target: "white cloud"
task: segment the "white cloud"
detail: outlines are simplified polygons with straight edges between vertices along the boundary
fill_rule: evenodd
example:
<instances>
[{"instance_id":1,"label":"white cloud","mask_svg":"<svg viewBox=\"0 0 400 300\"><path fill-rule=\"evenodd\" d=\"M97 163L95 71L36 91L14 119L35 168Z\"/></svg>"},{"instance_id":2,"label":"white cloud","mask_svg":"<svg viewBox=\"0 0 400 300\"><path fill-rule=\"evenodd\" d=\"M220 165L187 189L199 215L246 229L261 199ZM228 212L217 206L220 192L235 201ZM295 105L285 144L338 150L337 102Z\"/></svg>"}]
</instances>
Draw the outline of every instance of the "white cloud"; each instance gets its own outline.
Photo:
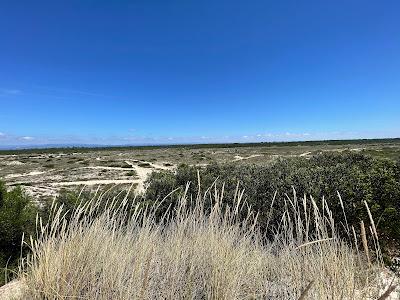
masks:
<instances>
[{"instance_id":1,"label":"white cloud","mask_svg":"<svg viewBox=\"0 0 400 300\"><path fill-rule=\"evenodd\" d=\"M34 140L34 137L28 136L24 136L20 138L23 140L28 141Z\"/></svg>"}]
</instances>

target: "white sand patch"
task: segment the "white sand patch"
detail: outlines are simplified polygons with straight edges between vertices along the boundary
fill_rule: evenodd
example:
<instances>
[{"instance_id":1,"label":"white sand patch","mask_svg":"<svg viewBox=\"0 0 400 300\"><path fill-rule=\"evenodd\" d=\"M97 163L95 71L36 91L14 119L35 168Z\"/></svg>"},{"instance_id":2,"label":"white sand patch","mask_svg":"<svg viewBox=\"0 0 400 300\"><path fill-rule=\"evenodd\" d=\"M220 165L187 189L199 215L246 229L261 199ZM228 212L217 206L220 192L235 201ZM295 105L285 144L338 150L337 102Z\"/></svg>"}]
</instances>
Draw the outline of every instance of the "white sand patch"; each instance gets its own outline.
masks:
<instances>
[{"instance_id":1,"label":"white sand patch","mask_svg":"<svg viewBox=\"0 0 400 300\"><path fill-rule=\"evenodd\" d=\"M53 183L50 184L53 186L65 186L84 185L90 186L95 185L99 185L118 184L127 184L138 183L138 180L83 180L81 181L57 182Z\"/></svg>"},{"instance_id":2,"label":"white sand patch","mask_svg":"<svg viewBox=\"0 0 400 300\"><path fill-rule=\"evenodd\" d=\"M204 163L198 163L200 164L195 164L192 166L205 167L209 165L210 164Z\"/></svg>"},{"instance_id":3,"label":"white sand patch","mask_svg":"<svg viewBox=\"0 0 400 300\"><path fill-rule=\"evenodd\" d=\"M255 155L251 155L247 157L239 156L241 155L236 155L232 161L233 162L242 160L246 160L257 157L264 156L260 154L253 154Z\"/></svg>"},{"instance_id":4,"label":"white sand patch","mask_svg":"<svg viewBox=\"0 0 400 300\"><path fill-rule=\"evenodd\" d=\"M12 178L15 178L29 176L33 176L40 175L45 173L47 172L41 171L32 171L32 172L20 174L10 174L4 177L8 179Z\"/></svg>"},{"instance_id":5,"label":"white sand patch","mask_svg":"<svg viewBox=\"0 0 400 300\"><path fill-rule=\"evenodd\" d=\"M40 175L46 173L45 171L33 171L31 172L26 174L26 176L33 176Z\"/></svg>"},{"instance_id":6,"label":"white sand patch","mask_svg":"<svg viewBox=\"0 0 400 300\"><path fill-rule=\"evenodd\" d=\"M10 166L15 165L23 165L23 163L19 161L9 161L11 162L6 162L5 164Z\"/></svg>"},{"instance_id":7,"label":"white sand patch","mask_svg":"<svg viewBox=\"0 0 400 300\"><path fill-rule=\"evenodd\" d=\"M17 178L25 175L23 174L10 174L5 176L6 179Z\"/></svg>"},{"instance_id":8,"label":"white sand patch","mask_svg":"<svg viewBox=\"0 0 400 300\"><path fill-rule=\"evenodd\" d=\"M31 159L44 159L48 158L48 156L40 155L38 156L33 156L29 158Z\"/></svg>"},{"instance_id":9,"label":"white sand patch","mask_svg":"<svg viewBox=\"0 0 400 300\"><path fill-rule=\"evenodd\" d=\"M301 154L300 153L299 157L302 157L310 155L312 152L305 152Z\"/></svg>"}]
</instances>

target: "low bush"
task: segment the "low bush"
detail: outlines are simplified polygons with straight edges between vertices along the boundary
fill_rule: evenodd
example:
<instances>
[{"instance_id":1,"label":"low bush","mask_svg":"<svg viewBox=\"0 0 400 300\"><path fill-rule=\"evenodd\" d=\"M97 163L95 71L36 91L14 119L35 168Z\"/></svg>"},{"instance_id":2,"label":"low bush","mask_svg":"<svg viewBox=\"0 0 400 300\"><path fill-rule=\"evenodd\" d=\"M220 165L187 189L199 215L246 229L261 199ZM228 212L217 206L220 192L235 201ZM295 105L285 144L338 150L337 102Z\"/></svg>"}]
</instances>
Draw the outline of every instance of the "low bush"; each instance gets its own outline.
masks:
<instances>
[{"instance_id":1,"label":"low bush","mask_svg":"<svg viewBox=\"0 0 400 300\"><path fill-rule=\"evenodd\" d=\"M151 164L147 162L142 162L138 163L139 168L140 167L147 168L151 168Z\"/></svg>"},{"instance_id":2,"label":"low bush","mask_svg":"<svg viewBox=\"0 0 400 300\"><path fill-rule=\"evenodd\" d=\"M137 172L134 170L132 170L128 172L124 175L129 176L137 176Z\"/></svg>"},{"instance_id":3,"label":"low bush","mask_svg":"<svg viewBox=\"0 0 400 300\"><path fill-rule=\"evenodd\" d=\"M10 191L7 191L6 186L0 180L0 286L6 281L6 276L12 278L20 256L26 254L27 248L21 246L22 238L23 234L34 236L35 230L35 222L37 210L32 204L28 196L24 193L20 187L16 187Z\"/></svg>"},{"instance_id":4,"label":"low bush","mask_svg":"<svg viewBox=\"0 0 400 300\"><path fill-rule=\"evenodd\" d=\"M225 192L228 199L233 197L237 186L245 191L245 197L254 210L259 212L259 220L262 226L266 225L269 215L269 210L276 191L276 202L271 222L275 225L280 221L280 217L285 209L285 194L290 194L294 187L299 195L305 194L312 195L320 205L323 197L337 217L337 221L344 224L343 209L337 196L338 191L344 202L344 207L347 213L347 221L357 229L361 220L367 220L368 216L365 210L365 201L370 207L373 215L377 217L378 228L381 240L392 248L399 244L400 240L400 163L385 159L375 158L361 154L348 152L349 153L327 153L315 156L309 159L301 158L278 159L266 166L228 164L220 165L216 164L201 168L184 165L179 166L175 172L169 171L163 171L152 174L147 182L146 199L162 199L174 189L179 189L183 192L187 182L191 182L188 193L198 193L197 172L199 172L202 184L208 187L217 177L219 183L225 185ZM170 196L166 201L166 206L175 204L178 196Z\"/></svg>"}]
</instances>

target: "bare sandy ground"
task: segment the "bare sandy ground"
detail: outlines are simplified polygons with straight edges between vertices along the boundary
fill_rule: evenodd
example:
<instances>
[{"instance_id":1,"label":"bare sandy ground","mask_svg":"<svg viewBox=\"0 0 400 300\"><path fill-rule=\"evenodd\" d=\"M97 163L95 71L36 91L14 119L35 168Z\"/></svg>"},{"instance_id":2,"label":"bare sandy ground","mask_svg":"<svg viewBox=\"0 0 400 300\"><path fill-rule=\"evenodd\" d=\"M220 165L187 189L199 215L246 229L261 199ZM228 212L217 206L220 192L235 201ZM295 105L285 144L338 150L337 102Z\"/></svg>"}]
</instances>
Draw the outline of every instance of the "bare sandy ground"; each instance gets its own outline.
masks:
<instances>
[{"instance_id":1,"label":"bare sandy ground","mask_svg":"<svg viewBox=\"0 0 400 300\"><path fill-rule=\"evenodd\" d=\"M87 180L77 181L59 182L51 183L52 186L65 186L84 185L90 186L93 185L98 185L117 184L124 184L135 183L139 180L132 179L134 180L105 180L101 179L103 180Z\"/></svg>"},{"instance_id":2,"label":"bare sandy ground","mask_svg":"<svg viewBox=\"0 0 400 300\"><path fill-rule=\"evenodd\" d=\"M35 176L47 173L43 171L32 171L32 172L21 174L10 174L4 177L7 178L15 178L29 176Z\"/></svg>"},{"instance_id":3,"label":"bare sandy ground","mask_svg":"<svg viewBox=\"0 0 400 300\"><path fill-rule=\"evenodd\" d=\"M23 165L23 163L19 161L11 161L9 162L5 162L6 165L12 166Z\"/></svg>"},{"instance_id":4,"label":"bare sandy ground","mask_svg":"<svg viewBox=\"0 0 400 300\"><path fill-rule=\"evenodd\" d=\"M151 163L149 163L150 167L149 168L143 167L141 167L130 161L126 161L124 162L128 164L136 171L138 179L138 185L135 191L139 193L144 191L145 190L144 183L146 180L154 170L173 170L174 166L169 167L157 164Z\"/></svg>"},{"instance_id":5,"label":"bare sandy ground","mask_svg":"<svg viewBox=\"0 0 400 300\"><path fill-rule=\"evenodd\" d=\"M260 154L255 154L253 155L252 155L245 157L238 155L236 155L232 161L233 162L237 161L246 160L257 157L264 156Z\"/></svg>"},{"instance_id":6,"label":"bare sandy ground","mask_svg":"<svg viewBox=\"0 0 400 300\"><path fill-rule=\"evenodd\" d=\"M125 161L131 168L114 167L100 166L94 166L82 167L82 169L89 169L112 170L116 170L127 171L132 170L136 171L137 176L133 179L98 179L88 180L68 181L54 182L50 185L54 187L67 186L74 186L81 185L90 186L97 185L120 184L137 184L135 191L138 193L144 192L145 188L144 184L147 179L154 170L172 170L175 166L165 166L153 163L149 163L149 167L141 167L134 163L129 161Z\"/></svg>"},{"instance_id":7,"label":"bare sandy ground","mask_svg":"<svg viewBox=\"0 0 400 300\"><path fill-rule=\"evenodd\" d=\"M312 152L305 152L301 154L300 153L299 157L302 157L310 155Z\"/></svg>"}]
</instances>

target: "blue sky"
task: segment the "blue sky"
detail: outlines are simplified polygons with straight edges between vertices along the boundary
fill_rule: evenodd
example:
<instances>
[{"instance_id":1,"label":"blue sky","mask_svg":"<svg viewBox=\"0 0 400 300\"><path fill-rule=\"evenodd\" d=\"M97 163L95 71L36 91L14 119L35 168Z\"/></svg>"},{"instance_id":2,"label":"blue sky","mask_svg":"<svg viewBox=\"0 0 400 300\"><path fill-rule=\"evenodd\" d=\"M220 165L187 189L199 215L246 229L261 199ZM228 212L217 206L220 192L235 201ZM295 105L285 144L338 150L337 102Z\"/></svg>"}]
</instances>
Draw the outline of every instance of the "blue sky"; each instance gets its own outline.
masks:
<instances>
[{"instance_id":1,"label":"blue sky","mask_svg":"<svg viewBox=\"0 0 400 300\"><path fill-rule=\"evenodd\" d=\"M0 7L0 145L14 145L60 143L129 144L199 142L302 140L341 138L400 137L400 1L151 1L144 1L1 1Z\"/></svg>"}]
</instances>

